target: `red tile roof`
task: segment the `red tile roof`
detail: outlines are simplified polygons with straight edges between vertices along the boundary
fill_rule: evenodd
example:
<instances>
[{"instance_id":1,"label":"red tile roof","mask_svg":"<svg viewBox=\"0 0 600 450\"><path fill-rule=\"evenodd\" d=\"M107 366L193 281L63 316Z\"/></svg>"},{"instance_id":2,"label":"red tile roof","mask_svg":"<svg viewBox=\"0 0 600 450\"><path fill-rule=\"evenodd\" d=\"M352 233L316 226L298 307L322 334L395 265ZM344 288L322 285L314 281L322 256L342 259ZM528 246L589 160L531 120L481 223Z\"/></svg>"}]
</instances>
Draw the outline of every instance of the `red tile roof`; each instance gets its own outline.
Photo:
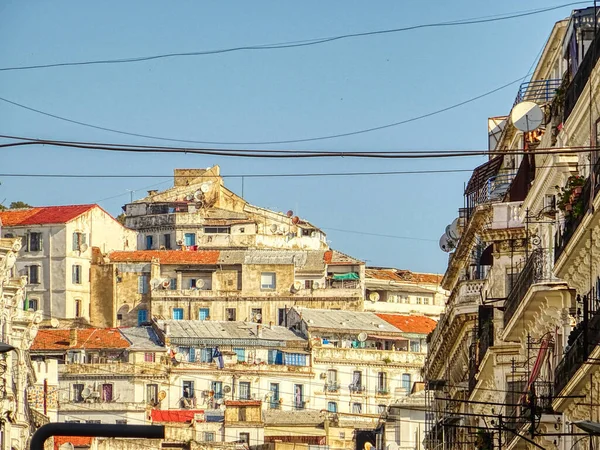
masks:
<instances>
[{"instance_id":1,"label":"red tile roof","mask_svg":"<svg viewBox=\"0 0 600 450\"><path fill-rule=\"evenodd\" d=\"M54 449L57 450L61 447L60 446L66 443L71 443L75 447L90 447L92 442L92 437L76 436L54 436Z\"/></svg>"},{"instance_id":2,"label":"red tile roof","mask_svg":"<svg viewBox=\"0 0 600 450\"><path fill-rule=\"evenodd\" d=\"M181 250L144 250L142 251L117 251L109 254L110 262L149 262L154 258L158 259L161 264L202 264L213 265L219 262L220 251L216 250L183 251Z\"/></svg>"},{"instance_id":3,"label":"red tile roof","mask_svg":"<svg viewBox=\"0 0 600 450\"><path fill-rule=\"evenodd\" d=\"M205 410L160 410L153 409L151 412L151 418L152 422L176 422L181 423L192 422L195 414L203 414Z\"/></svg>"},{"instance_id":4,"label":"red tile roof","mask_svg":"<svg viewBox=\"0 0 600 450\"><path fill-rule=\"evenodd\" d=\"M0 212L0 221L5 226L19 226L34 225L55 224L66 223L74 219L84 213L97 206L93 204L85 205L73 205L59 206L37 207L27 209L7 210Z\"/></svg>"},{"instance_id":5,"label":"red tile roof","mask_svg":"<svg viewBox=\"0 0 600 450\"><path fill-rule=\"evenodd\" d=\"M360 265L365 263L350 256L336 250L329 250L324 253L324 261L326 264L339 265Z\"/></svg>"},{"instance_id":6,"label":"red tile roof","mask_svg":"<svg viewBox=\"0 0 600 450\"><path fill-rule=\"evenodd\" d=\"M377 316L404 332L409 333L428 334L436 327L437 322L428 317L416 315L381 314L376 314Z\"/></svg>"},{"instance_id":7,"label":"red tile roof","mask_svg":"<svg viewBox=\"0 0 600 450\"><path fill-rule=\"evenodd\" d=\"M366 268L365 272L366 278L378 279L379 280L415 283L436 284L440 284L443 277L442 275L412 272L408 270L403 270L391 268Z\"/></svg>"},{"instance_id":8,"label":"red tile roof","mask_svg":"<svg viewBox=\"0 0 600 450\"><path fill-rule=\"evenodd\" d=\"M122 335L117 328L108 328L104 329L94 328L88 328L86 329L77 329L77 343L73 346L70 345L70 329L49 329L39 330L35 338L31 347L31 351L42 350L65 350L73 348L86 349L125 349L130 347L130 343Z\"/></svg>"}]
</instances>

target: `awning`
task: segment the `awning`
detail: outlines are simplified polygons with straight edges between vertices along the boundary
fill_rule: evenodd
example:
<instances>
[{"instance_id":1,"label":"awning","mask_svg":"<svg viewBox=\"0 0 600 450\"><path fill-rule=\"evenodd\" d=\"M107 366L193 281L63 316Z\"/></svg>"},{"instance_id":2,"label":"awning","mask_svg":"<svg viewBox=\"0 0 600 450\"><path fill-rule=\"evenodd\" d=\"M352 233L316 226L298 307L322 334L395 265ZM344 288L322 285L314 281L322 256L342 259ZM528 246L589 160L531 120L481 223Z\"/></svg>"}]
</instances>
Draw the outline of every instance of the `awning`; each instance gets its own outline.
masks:
<instances>
[{"instance_id":1,"label":"awning","mask_svg":"<svg viewBox=\"0 0 600 450\"><path fill-rule=\"evenodd\" d=\"M377 339L395 341L408 341L410 340L403 337L396 336L394 337L378 335L368 335L368 338L373 339Z\"/></svg>"},{"instance_id":2,"label":"awning","mask_svg":"<svg viewBox=\"0 0 600 450\"><path fill-rule=\"evenodd\" d=\"M360 278L358 274L354 272L350 272L352 273L337 274L333 274L333 280L360 280Z\"/></svg>"},{"instance_id":3,"label":"awning","mask_svg":"<svg viewBox=\"0 0 600 450\"><path fill-rule=\"evenodd\" d=\"M497 175L498 172L503 161L503 156L500 155L475 168L465 190L465 196L480 189L484 186L489 179Z\"/></svg>"}]
</instances>

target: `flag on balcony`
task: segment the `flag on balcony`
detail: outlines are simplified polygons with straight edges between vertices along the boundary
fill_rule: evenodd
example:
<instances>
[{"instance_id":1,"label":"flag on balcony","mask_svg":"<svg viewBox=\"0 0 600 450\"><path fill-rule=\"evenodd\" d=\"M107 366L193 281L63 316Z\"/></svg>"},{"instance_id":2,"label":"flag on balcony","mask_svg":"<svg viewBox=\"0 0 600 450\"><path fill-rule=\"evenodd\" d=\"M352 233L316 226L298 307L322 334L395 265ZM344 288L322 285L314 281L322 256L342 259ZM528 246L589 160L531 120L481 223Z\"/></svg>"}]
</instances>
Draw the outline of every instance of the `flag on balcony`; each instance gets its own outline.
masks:
<instances>
[{"instance_id":1,"label":"flag on balcony","mask_svg":"<svg viewBox=\"0 0 600 450\"><path fill-rule=\"evenodd\" d=\"M218 369L223 369L224 367L224 362L222 354L220 351L219 347L217 346L213 354L213 359L215 359L217 364Z\"/></svg>"}]
</instances>

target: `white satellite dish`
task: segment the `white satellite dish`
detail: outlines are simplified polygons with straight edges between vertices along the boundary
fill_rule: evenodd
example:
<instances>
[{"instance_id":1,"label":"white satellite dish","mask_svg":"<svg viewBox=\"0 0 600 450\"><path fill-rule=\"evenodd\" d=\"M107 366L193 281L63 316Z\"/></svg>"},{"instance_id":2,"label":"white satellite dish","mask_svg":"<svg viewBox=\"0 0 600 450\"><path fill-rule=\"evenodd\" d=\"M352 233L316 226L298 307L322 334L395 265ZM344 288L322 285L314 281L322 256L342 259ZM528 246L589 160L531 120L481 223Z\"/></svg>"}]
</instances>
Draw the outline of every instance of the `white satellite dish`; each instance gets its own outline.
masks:
<instances>
[{"instance_id":1,"label":"white satellite dish","mask_svg":"<svg viewBox=\"0 0 600 450\"><path fill-rule=\"evenodd\" d=\"M222 398L220 398L216 400L216 403L219 405L223 404L223 402L224 402Z\"/></svg>"},{"instance_id":2,"label":"white satellite dish","mask_svg":"<svg viewBox=\"0 0 600 450\"><path fill-rule=\"evenodd\" d=\"M74 450L74 447L72 443L71 442L67 442L60 445L59 450Z\"/></svg>"},{"instance_id":3,"label":"white satellite dish","mask_svg":"<svg viewBox=\"0 0 600 450\"><path fill-rule=\"evenodd\" d=\"M183 361L183 355L180 353L176 353L174 358L175 358L176 361L180 363L181 362Z\"/></svg>"},{"instance_id":4,"label":"white satellite dish","mask_svg":"<svg viewBox=\"0 0 600 450\"><path fill-rule=\"evenodd\" d=\"M262 314L259 313L255 315L254 318L257 322L258 321L262 319Z\"/></svg>"},{"instance_id":5,"label":"white satellite dish","mask_svg":"<svg viewBox=\"0 0 600 450\"><path fill-rule=\"evenodd\" d=\"M223 387L223 392L226 393L226 394L231 392L231 387L228 385L227 385Z\"/></svg>"},{"instance_id":6,"label":"white satellite dish","mask_svg":"<svg viewBox=\"0 0 600 450\"><path fill-rule=\"evenodd\" d=\"M88 249L89 248L87 244L83 243L80 246L80 252L86 252Z\"/></svg>"},{"instance_id":7,"label":"white satellite dish","mask_svg":"<svg viewBox=\"0 0 600 450\"><path fill-rule=\"evenodd\" d=\"M60 324L59 320L55 318L52 318L50 321L51 327L54 328L58 328L58 327Z\"/></svg>"},{"instance_id":8,"label":"white satellite dish","mask_svg":"<svg viewBox=\"0 0 600 450\"><path fill-rule=\"evenodd\" d=\"M395 442L391 441L387 446L387 450L399 450L399 445Z\"/></svg>"},{"instance_id":9,"label":"white satellite dish","mask_svg":"<svg viewBox=\"0 0 600 450\"><path fill-rule=\"evenodd\" d=\"M366 341L368 337L367 333L363 331L364 332L360 332L357 336L358 341L360 342L364 342Z\"/></svg>"},{"instance_id":10,"label":"white satellite dish","mask_svg":"<svg viewBox=\"0 0 600 450\"><path fill-rule=\"evenodd\" d=\"M197 201L201 201L203 199L204 195L204 193L200 190L198 190L194 193L193 198Z\"/></svg>"},{"instance_id":11,"label":"white satellite dish","mask_svg":"<svg viewBox=\"0 0 600 450\"><path fill-rule=\"evenodd\" d=\"M544 114L541 108L536 103L529 101L525 101L514 106L511 112L511 120L514 126L519 130L525 132L529 132L538 128L542 123L544 118Z\"/></svg>"},{"instance_id":12,"label":"white satellite dish","mask_svg":"<svg viewBox=\"0 0 600 450\"><path fill-rule=\"evenodd\" d=\"M88 388L84 388L81 393L82 398L86 399L90 397L92 393L92 391Z\"/></svg>"},{"instance_id":13,"label":"white satellite dish","mask_svg":"<svg viewBox=\"0 0 600 450\"><path fill-rule=\"evenodd\" d=\"M443 234L440 239L439 242L440 249L445 252L450 252L456 248L456 246L455 241L451 240L446 234Z\"/></svg>"},{"instance_id":14,"label":"white satellite dish","mask_svg":"<svg viewBox=\"0 0 600 450\"><path fill-rule=\"evenodd\" d=\"M294 282L292 286L292 290L297 291L299 291L301 289L302 285L301 281L298 281L298 280Z\"/></svg>"},{"instance_id":15,"label":"white satellite dish","mask_svg":"<svg viewBox=\"0 0 600 450\"><path fill-rule=\"evenodd\" d=\"M446 232L447 236L451 238L452 240L456 241L460 239L461 235L461 231L459 225L460 220L461 219L457 218L447 227Z\"/></svg>"},{"instance_id":16,"label":"white satellite dish","mask_svg":"<svg viewBox=\"0 0 600 450\"><path fill-rule=\"evenodd\" d=\"M163 288L164 289L168 289L171 285L171 280L169 279L163 279L161 283L161 285Z\"/></svg>"},{"instance_id":17,"label":"white satellite dish","mask_svg":"<svg viewBox=\"0 0 600 450\"><path fill-rule=\"evenodd\" d=\"M197 279L196 282L196 288L201 289L205 286L205 281L201 279Z\"/></svg>"},{"instance_id":18,"label":"white satellite dish","mask_svg":"<svg viewBox=\"0 0 600 450\"><path fill-rule=\"evenodd\" d=\"M369 295L369 300L373 302L377 302L380 298L380 296L378 292L371 292Z\"/></svg>"},{"instance_id":19,"label":"white satellite dish","mask_svg":"<svg viewBox=\"0 0 600 450\"><path fill-rule=\"evenodd\" d=\"M192 201L194 199L194 195L192 194L188 194L185 196L185 200L190 201Z\"/></svg>"},{"instance_id":20,"label":"white satellite dish","mask_svg":"<svg viewBox=\"0 0 600 450\"><path fill-rule=\"evenodd\" d=\"M201 184L200 189L203 193L208 193L211 189L211 183L207 182Z\"/></svg>"},{"instance_id":21,"label":"white satellite dish","mask_svg":"<svg viewBox=\"0 0 600 450\"><path fill-rule=\"evenodd\" d=\"M272 224L270 227L271 232L276 233L278 230L278 225L276 224Z\"/></svg>"},{"instance_id":22,"label":"white satellite dish","mask_svg":"<svg viewBox=\"0 0 600 450\"><path fill-rule=\"evenodd\" d=\"M154 278L150 280L150 285L153 290L158 288L161 284L162 282L161 280L157 278Z\"/></svg>"}]
</instances>

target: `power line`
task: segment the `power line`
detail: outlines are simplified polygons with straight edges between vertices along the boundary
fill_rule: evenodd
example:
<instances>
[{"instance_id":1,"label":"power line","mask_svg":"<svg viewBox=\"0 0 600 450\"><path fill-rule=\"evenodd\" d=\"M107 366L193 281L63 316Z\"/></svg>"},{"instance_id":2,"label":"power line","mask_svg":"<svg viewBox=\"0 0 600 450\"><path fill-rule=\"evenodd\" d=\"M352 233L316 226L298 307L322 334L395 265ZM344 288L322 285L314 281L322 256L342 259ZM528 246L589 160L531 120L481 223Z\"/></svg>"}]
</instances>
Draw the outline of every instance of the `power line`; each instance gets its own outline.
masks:
<instances>
[{"instance_id":1,"label":"power line","mask_svg":"<svg viewBox=\"0 0 600 450\"><path fill-rule=\"evenodd\" d=\"M321 229L347 233L362 235L389 238L405 240L425 241L430 242L437 242L437 240L431 239L410 237L406 236L391 235L359 231L342 229L327 227L320 227Z\"/></svg>"},{"instance_id":2,"label":"power line","mask_svg":"<svg viewBox=\"0 0 600 450\"><path fill-rule=\"evenodd\" d=\"M66 122L75 124L86 127L119 134L156 140L186 143L217 145L263 145L284 144L308 142L332 139L357 135L377 131L402 125L440 114L459 107L495 93L519 82L531 73L527 73L524 77L520 77L510 82L479 95L441 109L403 120L378 126L343 133L333 134L307 138L265 141L243 142L207 141L182 139L136 133L96 125L68 118L44 111L1 97L0 101L7 103L20 108Z\"/></svg>"},{"instance_id":3,"label":"power line","mask_svg":"<svg viewBox=\"0 0 600 450\"><path fill-rule=\"evenodd\" d=\"M252 45L210 50L205 50L189 52L177 52L127 58L79 61L31 65L27 66L17 66L0 68L0 71L8 71L27 70L60 67L108 64L133 63L167 58L201 56L229 53L240 51L249 51L272 50L312 46L346 39L396 33L426 28L450 27L502 21L544 13L570 6L589 3L589 1L578 1L544 8L480 17L443 22L420 24L399 28L387 29L325 37L315 38L297 41L291 41L276 43Z\"/></svg>"}]
</instances>

